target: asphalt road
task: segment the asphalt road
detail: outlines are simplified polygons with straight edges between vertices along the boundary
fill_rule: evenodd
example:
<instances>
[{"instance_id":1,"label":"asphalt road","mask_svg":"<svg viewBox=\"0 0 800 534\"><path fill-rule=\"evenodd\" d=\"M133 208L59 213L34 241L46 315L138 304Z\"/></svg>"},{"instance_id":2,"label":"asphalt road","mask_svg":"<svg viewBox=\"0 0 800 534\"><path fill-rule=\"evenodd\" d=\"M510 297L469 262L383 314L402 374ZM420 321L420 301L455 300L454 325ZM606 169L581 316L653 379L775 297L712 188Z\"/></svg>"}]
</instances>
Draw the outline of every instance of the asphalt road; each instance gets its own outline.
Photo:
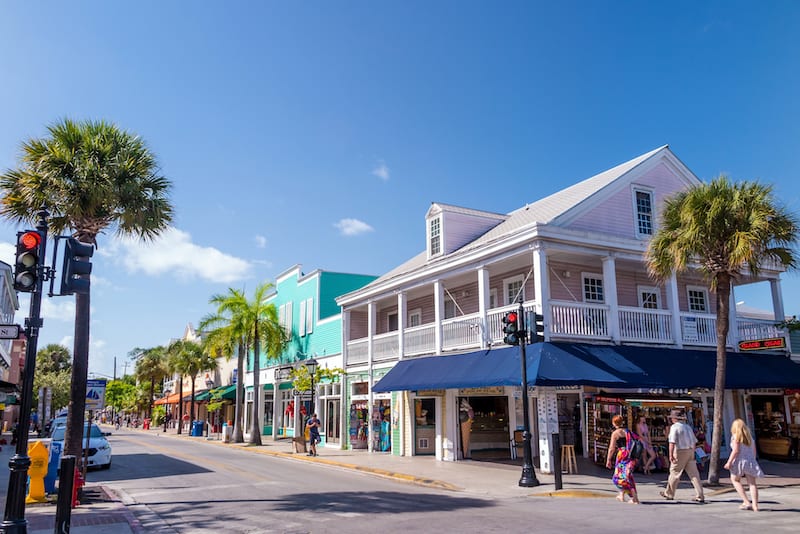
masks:
<instances>
[{"instance_id":1,"label":"asphalt road","mask_svg":"<svg viewBox=\"0 0 800 534\"><path fill-rule=\"evenodd\" d=\"M705 505L660 501L636 506L619 504L613 499L540 498L523 497L498 499L452 491L432 489L332 467L256 454L248 451L120 429L110 437L115 455L111 470L90 472L89 481L102 483L114 490L142 523L146 532L295 533L395 533L424 532L497 533L520 532L618 533L626 529L667 528L681 532L750 532L754 531L797 532L800 510L794 509L757 513L737 511L735 494Z\"/></svg>"}]
</instances>

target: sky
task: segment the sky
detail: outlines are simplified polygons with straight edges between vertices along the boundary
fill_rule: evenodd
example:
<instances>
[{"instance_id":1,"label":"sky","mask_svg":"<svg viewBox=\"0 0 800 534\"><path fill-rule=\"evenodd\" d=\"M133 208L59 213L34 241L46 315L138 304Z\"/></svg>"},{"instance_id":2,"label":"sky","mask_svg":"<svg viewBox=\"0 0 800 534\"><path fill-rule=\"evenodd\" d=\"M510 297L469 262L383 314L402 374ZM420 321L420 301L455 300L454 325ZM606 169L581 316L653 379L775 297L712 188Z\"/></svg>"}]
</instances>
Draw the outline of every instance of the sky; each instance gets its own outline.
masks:
<instances>
[{"instance_id":1,"label":"sky","mask_svg":"<svg viewBox=\"0 0 800 534\"><path fill-rule=\"evenodd\" d=\"M63 118L106 120L140 136L157 157L162 174L173 183L174 226L152 244L120 240L112 230L99 237L92 273L90 375L114 376L131 371L130 350L166 344L213 310L208 298L232 287L248 292L291 267L380 275L425 249L424 215L433 201L504 214L665 144L704 182L724 173L736 180L757 180L774 185L776 197L794 214L800 213L798 197L800 118L800 2L676 1L667 4L636 1L432 1L381 2L141 1L135 2L78 1L0 1L0 172L17 167L21 142L46 135L46 127ZM39 344L73 344L74 297L44 297ZM799 314L800 276L790 273L782 283L786 313ZM762 309L772 309L768 285L736 291L736 299ZM17 225L0 221L0 259L12 264ZM28 315L28 298L23 294L17 322Z\"/></svg>"}]
</instances>

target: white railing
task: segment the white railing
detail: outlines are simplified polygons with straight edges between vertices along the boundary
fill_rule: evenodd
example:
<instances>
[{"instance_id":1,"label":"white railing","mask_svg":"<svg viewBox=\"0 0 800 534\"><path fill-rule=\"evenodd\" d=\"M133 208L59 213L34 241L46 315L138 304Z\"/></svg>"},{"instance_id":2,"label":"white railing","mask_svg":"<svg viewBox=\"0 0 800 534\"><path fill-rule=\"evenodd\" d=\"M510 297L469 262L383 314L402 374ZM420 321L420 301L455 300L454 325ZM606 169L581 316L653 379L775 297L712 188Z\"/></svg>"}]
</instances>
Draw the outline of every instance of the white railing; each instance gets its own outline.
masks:
<instances>
[{"instance_id":1,"label":"white railing","mask_svg":"<svg viewBox=\"0 0 800 534\"><path fill-rule=\"evenodd\" d=\"M478 313L447 319L442 321L442 346L443 350L447 350L463 348L480 347L481 343L482 329L482 322Z\"/></svg>"},{"instance_id":2,"label":"white railing","mask_svg":"<svg viewBox=\"0 0 800 534\"><path fill-rule=\"evenodd\" d=\"M618 312L620 336L621 341L668 343L674 343L671 322L672 313L668 310L662 310L627 307L620 307Z\"/></svg>"},{"instance_id":3,"label":"white railing","mask_svg":"<svg viewBox=\"0 0 800 534\"><path fill-rule=\"evenodd\" d=\"M404 357L409 357L427 354L431 354L436 351L435 344L435 324L424 325L407 328L404 333Z\"/></svg>"},{"instance_id":4,"label":"white railing","mask_svg":"<svg viewBox=\"0 0 800 534\"><path fill-rule=\"evenodd\" d=\"M373 338L373 361L385 361L399 358L399 333L396 331L375 335Z\"/></svg>"},{"instance_id":5,"label":"white railing","mask_svg":"<svg viewBox=\"0 0 800 534\"><path fill-rule=\"evenodd\" d=\"M737 332L739 340L750 340L770 338L783 337L786 335L784 330L775 326L778 321L772 320L742 319L737 319Z\"/></svg>"},{"instance_id":6,"label":"white railing","mask_svg":"<svg viewBox=\"0 0 800 534\"><path fill-rule=\"evenodd\" d=\"M551 303L552 317L550 332L552 336L559 336L582 337L600 339L609 339L608 322L608 306L600 304L592 304L556 301Z\"/></svg>"},{"instance_id":7,"label":"white railing","mask_svg":"<svg viewBox=\"0 0 800 534\"><path fill-rule=\"evenodd\" d=\"M346 364L349 365L363 364L368 362L368 338L360 338L360 339L349 341L347 343Z\"/></svg>"}]
</instances>

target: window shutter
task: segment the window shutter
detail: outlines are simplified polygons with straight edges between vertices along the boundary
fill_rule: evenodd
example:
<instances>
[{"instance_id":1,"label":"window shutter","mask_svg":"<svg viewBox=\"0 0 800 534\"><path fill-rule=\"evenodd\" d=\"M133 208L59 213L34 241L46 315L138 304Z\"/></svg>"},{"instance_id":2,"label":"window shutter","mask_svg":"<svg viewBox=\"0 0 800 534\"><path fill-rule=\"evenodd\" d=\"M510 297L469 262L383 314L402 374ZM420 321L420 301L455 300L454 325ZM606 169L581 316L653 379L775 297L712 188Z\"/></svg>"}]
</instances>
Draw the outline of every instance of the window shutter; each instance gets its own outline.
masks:
<instances>
[{"instance_id":1,"label":"window shutter","mask_svg":"<svg viewBox=\"0 0 800 534\"><path fill-rule=\"evenodd\" d=\"M314 314L313 299L309 298L306 302L306 332L310 335L313 331L313 320Z\"/></svg>"},{"instance_id":2,"label":"window shutter","mask_svg":"<svg viewBox=\"0 0 800 534\"><path fill-rule=\"evenodd\" d=\"M299 336L305 336L306 332L306 319L305 321L306 313L306 300L301 300L299 304Z\"/></svg>"}]
</instances>

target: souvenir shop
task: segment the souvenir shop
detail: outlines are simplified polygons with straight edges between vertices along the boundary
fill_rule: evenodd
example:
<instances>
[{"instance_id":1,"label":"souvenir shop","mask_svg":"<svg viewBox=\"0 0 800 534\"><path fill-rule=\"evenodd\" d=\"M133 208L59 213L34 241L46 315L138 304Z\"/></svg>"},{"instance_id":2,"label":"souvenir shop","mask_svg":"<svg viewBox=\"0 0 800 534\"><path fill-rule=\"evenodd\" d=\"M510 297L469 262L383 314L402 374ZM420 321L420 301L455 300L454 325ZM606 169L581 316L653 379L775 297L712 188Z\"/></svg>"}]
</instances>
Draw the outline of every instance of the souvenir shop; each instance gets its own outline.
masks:
<instances>
[{"instance_id":1,"label":"souvenir shop","mask_svg":"<svg viewBox=\"0 0 800 534\"><path fill-rule=\"evenodd\" d=\"M754 430L757 449L760 456L779 460L798 459L798 442L800 438L800 389L775 389L753 389L745 392L749 402L744 404L749 411L747 415L749 425Z\"/></svg>"},{"instance_id":2,"label":"souvenir shop","mask_svg":"<svg viewBox=\"0 0 800 534\"><path fill-rule=\"evenodd\" d=\"M372 406L370 409L367 382L356 382L351 385L351 395L348 422L348 437L351 449L365 450L370 448L369 438L372 439L372 451L379 452L391 452L391 393L373 393Z\"/></svg>"},{"instance_id":3,"label":"souvenir shop","mask_svg":"<svg viewBox=\"0 0 800 534\"><path fill-rule=\"evenodd\" d=\"M644 417L651 443L657 455L654 465L655 470L668 470L668 437L671 424L669 416L672 409L682 410L686 415L687 423L693 427L698 440L698 458L702 461L710 450L710 441L705 438L709 427L704 406L708 406L706 398L696 396L690 397L688 391L679 390L675 394L664 396L654 396L639 394L613 394L603 393L586 395L586 406L589 456L596 464L605 465L611 435L613 431L612 418L617 415L621 415L627 427L636 433L640 417Z\"/></svg>"}]
</instances>

